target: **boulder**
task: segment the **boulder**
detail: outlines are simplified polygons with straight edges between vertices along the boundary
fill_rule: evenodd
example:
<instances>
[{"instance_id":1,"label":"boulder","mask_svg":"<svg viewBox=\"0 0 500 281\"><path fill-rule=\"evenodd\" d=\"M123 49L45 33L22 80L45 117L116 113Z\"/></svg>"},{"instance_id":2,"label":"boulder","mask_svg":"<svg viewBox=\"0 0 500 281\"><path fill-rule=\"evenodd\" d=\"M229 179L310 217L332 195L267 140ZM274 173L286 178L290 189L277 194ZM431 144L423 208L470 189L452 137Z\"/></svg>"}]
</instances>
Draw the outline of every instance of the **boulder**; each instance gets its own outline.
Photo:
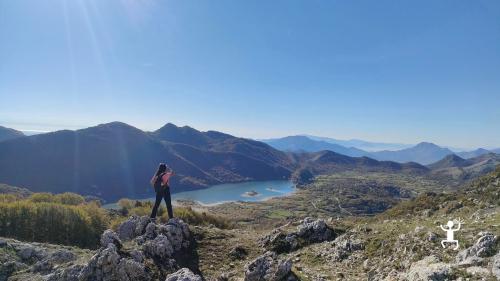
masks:
<instances>
[{"instance_id":1,"label":"boulder","mask_svg":"<svg viewBox=\"0 0 500 281\"><path fill-rule=\"evenodd\" d=\"M100 242L102 247L107 247L108 244L114 244L119 250L122 246L122 244L117 234L113 231L109 229L105 231L101 236Z\"/></svg>"},{"instance_id":2,"label":"boulder","mask_svg":"<svg viewBox=\"0 0 500 281\"><path fill-rule=\"evenodd\" d=\"M39 261L47 257L48 254L46 250L37 246L27 243L13 243L11 245L23 262L34 262Z\"/></svg>"},{"instance_id":3,"label":"boulder","mask_svg":"<svg viewBox=\"0 0 500 281\"><path fill-rule=\"evenodd\" d=\"M266 252L265 254L260 256L245 266L245 281L269 281L292 280L296 280L291 270L292 266L292 262L290 259L284 260L278 260L277 254L273 252Z\"/></svg>"},{"instance_id":4,"label":"boulder","mask_svg":"<svg viewBox=\"0 0 500 281\"><path fill-rule=\"evenodd\" d=\"M45 276L46 280L47 281L81 281L79 280L78 280L78 276L83 267L82 265L73 265L67 268L58 268L52 273Z\"/></svg>"},{"instance_id":5,"label":"boulder","mask_svg":"<svg viewBox=\"0 0 500 281\"><path fill-rule=\"evenodd\" d=\"M146 227L151 221L150 217L144 216L140 217L136 216L131 216L131 217L121 224L118 228L118 235L120 239L125 241L133 239L138 236L144 234Z\"/></svg>"},{"instance_id":6,"label":"boulder","mask_svg":"<svg viewBox=\"0 0 500 281\"><path fill-rule=\"evenodd\" d=\"M114 280L133 281L151 280L149 273L143 264L139 263L132 259L121 256L115 244L109 243L106 248L102 248L92 257L88 263L80 272L78 276L78 280Z\"/></svg>"},{"instance_id":7,"label":"boulder","mask_svg":"<svg viewBox=\"0 0 500 281\"><path fill-rule=\"evenodd\" d=\"M304 239L310 243L314 243L332 240L335 236L333 230L328 227L323 219L318 219L314 220L313 218L308 217L303 220L301 224L297 228L297 233L296 231L297 236Z\"/></svg>"},{"instance_id":8,"label":"boulder","mask_svg":"<svg viewBox=\"0 0 500 281\"><path fill-rule=\"evenodd\" d=\"M333 240L336 236L336 233L329 227L327 225L324 220L320 219L305 218L297 228L297 231L286 234L282 229L276 229L261 239L260 243L266 250L278 253L285 253L293 251L310 244Z\"/></svg>"},{"instance_id":9,"label":"boulder","mask_svg":"<svg viewBox=\"0 0 500 281\"><path fill-rule=\"evenodd\" d=\"M184 224L181 220L175 219L170 219L166 225L162 225L160 229L160 233L161 233L167 237L175 251L179 251L182 248L188 246L184 242L189 242L189 233L186 234L183 228Z\"/></svg>"},{"instance_id":10,"label":"boulder","mask_svg":"<svg viewBox=\"0 0 500 281\"><path fill-rule=\"evenodd\" d=\"M20 262L14 261L10 261L6 262L0 263L0 280L7 280L10 275L18 271L27 269L29 267L25 264Z\"/></svg>"},{"instance_id":11,"label":"boulder","mask_svg":"<svg viewBox=\"0 0 500 281\"><path fill-rule=\"evenodd\" d=\"M64 263L68 262L73 261L76 259L76 255L72 252L68 250L62 249L61 249L52 253L48 258L51 262L61 264L59 263Z\"/></svg>"},{"instance_id":12,"label":"boulder","mask_svg":"<svg viewBox=\"0 0 500 281\"><path fill-rule=\"evenodd\" d=\"M364 248L364 243L359 239L354 238L346 235L342 235L336 240L335 241L335 245L333 249L333 251L330 250L332 249L324 249L328 252L333 252L333 259L336 261L341 261L347 258L351 255L351 253L356 251L363 250Z\"/></svg>"},{"instance_id":13,"label":"boulder","mask_svg":"<svg viewBox=\"0 0 500 281\"><path fill-rule=\"evenodd\" d=\"M500 280L500 251L493 257L492 262L492 270L491 270L493 275L499 280Z\"/></svg>"},{"instance_id":14,"label":"boulder","mask_svg":"<svg viewBox=\"0 0 500 281\"><path fill-rule=\"evenodd\" d=\"M261 244L266 250L271 251L278 253L284 253L292 251L297 249L299 245L295 233L287 234L281 230L277 229L272 232L261 239Z\"/></svg>"},{"instance_id":15,"label":"boulder","mask_svg":"<svg viewBox=\"0 0 500 281\"><path fill-rule=\"evenodd\" d=\"M172 245L167 237L161 234L154 239L145 242L142 249L145 255L149 257L161 260L167 259L171 257L174 252Z\"/></svg>"},{"instance_id":16,"label":"boulder","mask_svg":"<svg viewBox=\"0 0 500 281\"><path fill-rule=\"evenodd\" d=\"M435 281L442 281L450 279L450 275L451 269L450 265L441 262L434 256L429 256L417 262L412 264L409 270L405 275L408 281L426 281L430 280Z\"/></svg>"},{"instance_id":17,"label":"boulder","mask_svg":"<svg viewBox=\"0 0 500 281\"><path fill-rule=\"evenodd\" d=\"M497 238L497 237L490 233L486 232L482 232L479 234L479 238L474 245L470 247L459 252L456 257L456 263L459 265L477 265L482 263L484 257L492 256Z\"/></svg>"},{"instance_id":18,"label":"boulder","mask_svg":"<svg viewBox=\"0 0 500 281\"><path fill-rule=\"evenodd\" d=\"M168 275L165 281L202 281L202 280L201 276L195 274L190 270L186 268L183 268L169 275Z\"/></svg>"}]
</instances>

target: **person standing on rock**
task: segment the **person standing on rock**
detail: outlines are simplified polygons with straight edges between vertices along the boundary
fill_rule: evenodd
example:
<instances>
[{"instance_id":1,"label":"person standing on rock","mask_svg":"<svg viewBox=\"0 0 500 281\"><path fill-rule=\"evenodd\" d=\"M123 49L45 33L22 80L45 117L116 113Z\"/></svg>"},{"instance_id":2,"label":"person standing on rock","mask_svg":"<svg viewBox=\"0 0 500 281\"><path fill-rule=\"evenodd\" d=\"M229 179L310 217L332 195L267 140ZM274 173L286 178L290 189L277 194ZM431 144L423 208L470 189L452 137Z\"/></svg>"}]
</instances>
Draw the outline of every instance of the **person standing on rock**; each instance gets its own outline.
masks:
<instances>
[{"instance_id":1,"label":"person standing on rock","mask_svg":"<svg viewBox=\"0 0 500 281\"><path fill-rule=\"evenodd\" d=\"M156 193L156 198L155 203L153 207L152 212L150 217L155 220L157 212L163 198L165 200L168 214L169 218L173 218L173 215L169 182L170 179L174 174L173 170L163 163L160 163L158 168L156 172L151 180L151 184L154 188Z\"/></svg>"}]
</instances>

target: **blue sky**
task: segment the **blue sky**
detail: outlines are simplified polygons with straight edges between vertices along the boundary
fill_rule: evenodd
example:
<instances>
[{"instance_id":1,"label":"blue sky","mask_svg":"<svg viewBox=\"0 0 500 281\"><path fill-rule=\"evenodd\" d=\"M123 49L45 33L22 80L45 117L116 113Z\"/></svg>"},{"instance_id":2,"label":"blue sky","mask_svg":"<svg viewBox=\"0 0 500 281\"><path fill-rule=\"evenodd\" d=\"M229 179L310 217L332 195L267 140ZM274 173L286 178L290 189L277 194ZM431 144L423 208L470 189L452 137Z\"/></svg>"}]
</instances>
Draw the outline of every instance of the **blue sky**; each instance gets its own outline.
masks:
<instances>
[{"instance_id":1,"label":"blue sky","mask_svg":"<svg viewBox=\"0 0 500 281\"><path fill-rule=\"evenodd\" d=\"M0 0L0 125L26 130L74 129L117 120L152 131L167 122L203 129L216 129L244 137L263 138L305 133L346 139L351 138L408 143L427 141L458 147L500 147L500 1L292 1L256 1L55 0Z\"/></svg>"}]
</instances>

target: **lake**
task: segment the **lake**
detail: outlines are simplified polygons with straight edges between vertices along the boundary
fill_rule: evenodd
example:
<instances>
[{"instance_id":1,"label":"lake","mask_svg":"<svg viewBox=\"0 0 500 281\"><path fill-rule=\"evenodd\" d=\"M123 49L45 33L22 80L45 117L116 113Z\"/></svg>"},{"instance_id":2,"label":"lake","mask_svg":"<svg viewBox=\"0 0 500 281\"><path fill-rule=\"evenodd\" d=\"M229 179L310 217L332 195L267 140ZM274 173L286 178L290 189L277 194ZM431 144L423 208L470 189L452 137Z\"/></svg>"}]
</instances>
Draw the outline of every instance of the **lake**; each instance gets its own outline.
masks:
<instances>
[{"instance_id":1,"label":"lake","mask_svg":"<svg viewBox=\"0 0 500 281\"><path fill-rule=\"evenodd\" d=\"M210 205L228 202L241 201L253 202L265 200L274 197L289 195L295 191L295 185L290 181L284 181L258 181L235 183L216 185L207 188L181 192L172 194L172 200L191 200L204 205ZM115 208L117 207L116 203L104 205L105 208ZM142 199L139 201L154 201L156 198L149 198L147 199Z\"/></svg>"}]
</instances>

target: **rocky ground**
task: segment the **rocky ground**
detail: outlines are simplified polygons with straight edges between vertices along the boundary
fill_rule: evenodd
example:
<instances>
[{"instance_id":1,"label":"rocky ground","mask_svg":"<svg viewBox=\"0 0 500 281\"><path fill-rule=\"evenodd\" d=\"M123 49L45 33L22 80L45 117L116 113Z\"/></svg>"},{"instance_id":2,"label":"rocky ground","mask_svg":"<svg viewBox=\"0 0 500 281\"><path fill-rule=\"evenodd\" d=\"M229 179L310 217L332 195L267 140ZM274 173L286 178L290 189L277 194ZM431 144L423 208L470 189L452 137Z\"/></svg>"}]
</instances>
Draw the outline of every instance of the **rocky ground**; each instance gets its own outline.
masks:
<instances>
[{"instance_id":1,"label":"rocky ground","mask_svg":"<svg viewBox=\"0 0 500 281\"><path fill-rule=\"evenodd\" d=\"M87 250L71 247L38 243L29 243L8 239L0 239L0 280L67 280L167 280L172 281L207 280L282 281L289 280L500 280L500 169L458 192L442 194L426 193L412 200L408 200L376 216L327 216L323 212L321 218L313 217L288 216L280 221L273 217L266 227L253 227L237 224L231 229L220 229L214 226L191 226L177 218L164 223L150 221L147 217L132 216L117 227L115 231L107 230L102 234L100 248L96 250ZM446 236L439 226L460 218L462 223L462 229L455 234L460 246L458 250L443 249L440 243Z\"/></svg>"}]
</instances>

